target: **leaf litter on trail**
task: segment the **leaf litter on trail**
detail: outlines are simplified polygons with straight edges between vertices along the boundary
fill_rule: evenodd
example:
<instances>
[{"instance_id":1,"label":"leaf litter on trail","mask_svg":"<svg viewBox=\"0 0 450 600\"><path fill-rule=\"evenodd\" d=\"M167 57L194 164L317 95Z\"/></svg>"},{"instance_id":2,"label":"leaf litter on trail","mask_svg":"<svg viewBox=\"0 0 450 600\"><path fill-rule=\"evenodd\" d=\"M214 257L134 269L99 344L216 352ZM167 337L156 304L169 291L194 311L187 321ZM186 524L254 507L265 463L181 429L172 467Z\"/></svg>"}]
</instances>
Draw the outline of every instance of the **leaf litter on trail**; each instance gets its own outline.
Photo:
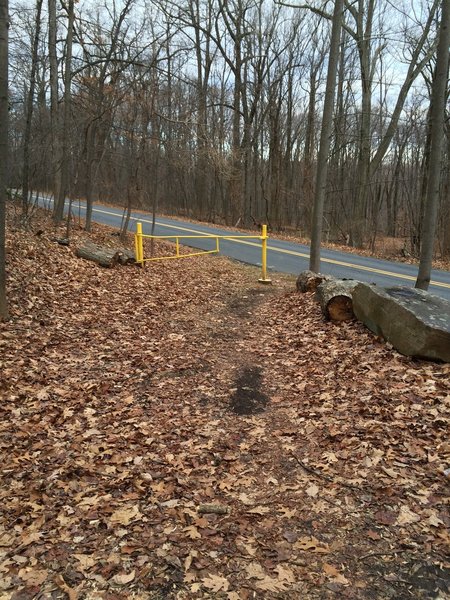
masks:
<instances>
[{"instance_id":1,"label":"leaf litter on trail","mask_svg":"<svg viewBox=\"0 0 450 600\"><path fill-rule=\"evenodd\" d=\"M344 588L346 598L395 598L414 588L417 598L430 598L433 589L445 593L448 577L445 559L449 521L444 472L450 463L448 432L450 400L450 366L406 359L388 348L356 322L337 326L324 322L312 296L296 294L292 280L275 276L272 288L255 291L257 271L217 257L154 263L146 270L126 266L107 271L75 257L71 248L56 245L43 216L37 216L43 234L38 237L10 229L8 239L8 281L12 320L0 325L1 368L0 443L1 458L0 587L5 597L59 594L74 598L140 597L201 598L321 598ZM238 387L254 414L233 410ZM94 225L94 238L100 243L112 243L109 229ZM199 514L198 506L225 506L227 511ZM242 373L251 374L251 385L237 381ZM75 228L74 241L87 235Z\"/></svg>"}]
</instances>

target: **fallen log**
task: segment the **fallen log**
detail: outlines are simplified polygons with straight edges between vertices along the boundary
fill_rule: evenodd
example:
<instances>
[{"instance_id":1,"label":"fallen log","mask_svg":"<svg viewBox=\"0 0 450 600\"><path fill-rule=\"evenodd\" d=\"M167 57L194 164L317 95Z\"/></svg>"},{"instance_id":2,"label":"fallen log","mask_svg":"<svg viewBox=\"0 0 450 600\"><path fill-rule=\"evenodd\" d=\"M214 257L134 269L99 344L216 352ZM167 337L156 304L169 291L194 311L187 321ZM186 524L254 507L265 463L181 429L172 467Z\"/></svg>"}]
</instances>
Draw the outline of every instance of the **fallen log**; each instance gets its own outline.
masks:
<instances>
[{"instance_id":1,"label":"fallen log","mask_svg":"<svg viewBox=\"0 0 450 600\"><path fill-rule=\"evenodd\" d=\"M94 262L103 267L108 268L113 268L118 261L118 254L117 250L91 245L76 248L76 256Z\"/></svg>"},{"instance_id":2,"label":"fallen log","mask_svg":"<svg viewBox=\"0 0 450 600\"><path fill-rule=\"evenodd\" d=\"M318 273L313 272L309 270L305 270L300 273L297 279L296 284L297 291L302 293L316 291L317 287L324 281L330 278L329 276Z\"/></svg>"},{"instance_id":3,"label":"fallen log","mask_svg":"<svg viewBox=\"0 0 450 600\"><path fill-rule=\"evenodd\" d=\"M124 248L118 250L118 262L122 265L130 264L134 264L136 261L134 252L130 250Z\"/></svg>"},{"instance_id":4,"label":"fallen log","mask_svg":"<svg viewBox=\"0 0 450 600\"><path fill-rule=\"evenodd\" d=\"M319 302L323 313L327 319L338 322L351 320L354 318L352 294L353 290L359 282L355 280L341 280L333 278L328 278L319 285L316 290L316 298Z\"/></svg>"}]
</instances>

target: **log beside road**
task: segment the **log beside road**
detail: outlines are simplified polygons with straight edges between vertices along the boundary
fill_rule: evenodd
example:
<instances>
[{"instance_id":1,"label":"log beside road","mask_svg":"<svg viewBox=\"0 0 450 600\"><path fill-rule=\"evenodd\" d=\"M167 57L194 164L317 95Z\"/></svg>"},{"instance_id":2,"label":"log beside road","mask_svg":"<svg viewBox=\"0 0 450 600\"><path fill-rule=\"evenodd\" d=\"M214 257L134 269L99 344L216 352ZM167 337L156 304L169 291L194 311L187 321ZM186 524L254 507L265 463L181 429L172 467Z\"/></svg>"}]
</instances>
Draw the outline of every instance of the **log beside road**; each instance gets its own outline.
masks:
<instances>
[{"instance_id":1,"label":"log beside road","mask_svg":"<svg viewBox=\"0 0 450 600\"><path fill-rule=\"evenodd\" d=\"M316 291L317 287L324 281L329 279L329 276L314 272L309 270L305 270L300 273L297 279L296 284L297 291L304 293L309 292Z\"/></svg>"},{"instance_id":2,"label":"log beside road","mask_svg":"<svg viewBox=\"0 0 450 600\"><path fill-rule=\"evenodd\" d=\"M316 292L316 297L320 304L322 312L327 319L337 322L352 320L354 318L352 294L354 289L359 282L355 280L341 280L332 278L328 278L318 285Z\"/></svg>"},{"instance_id":3,"label":"log beside road","mask_svg":"<svg viewBox=\"0 0 450 600\"><path fill-rule=\"evenodd\" d=\"M107 247L91 244L86 244L88 245L81 246L76 249L76 256L94 262L103 267L108 268L114 267L117 263L124 264L134 263L135 259L133 253L126 249L109 248Z\"/></svg>"}]
</instances>

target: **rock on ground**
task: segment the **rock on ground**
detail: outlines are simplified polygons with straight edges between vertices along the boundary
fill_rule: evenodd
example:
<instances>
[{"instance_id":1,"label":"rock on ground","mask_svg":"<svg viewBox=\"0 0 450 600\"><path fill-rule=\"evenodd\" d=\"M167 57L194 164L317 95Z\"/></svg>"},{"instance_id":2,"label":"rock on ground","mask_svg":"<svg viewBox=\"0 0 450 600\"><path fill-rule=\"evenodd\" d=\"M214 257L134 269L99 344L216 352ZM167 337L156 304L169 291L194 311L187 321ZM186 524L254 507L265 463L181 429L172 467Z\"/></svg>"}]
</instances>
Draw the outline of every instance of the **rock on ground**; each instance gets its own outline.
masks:
<instances>
[{"instance_id":1,"label":"rock on ground","mask_svg":"<svg viewBox=\"0 0 450 600\"><path fill-rule=\"evenodd\" d=\"M361 283L353 290L353 309L357 318L363 322L368 328L391 343L396 350L405 355L441 361L450 362L450 302L422 290L402 286L386 288L379 288L373 285Z\"/></svg>"}]
</instances>

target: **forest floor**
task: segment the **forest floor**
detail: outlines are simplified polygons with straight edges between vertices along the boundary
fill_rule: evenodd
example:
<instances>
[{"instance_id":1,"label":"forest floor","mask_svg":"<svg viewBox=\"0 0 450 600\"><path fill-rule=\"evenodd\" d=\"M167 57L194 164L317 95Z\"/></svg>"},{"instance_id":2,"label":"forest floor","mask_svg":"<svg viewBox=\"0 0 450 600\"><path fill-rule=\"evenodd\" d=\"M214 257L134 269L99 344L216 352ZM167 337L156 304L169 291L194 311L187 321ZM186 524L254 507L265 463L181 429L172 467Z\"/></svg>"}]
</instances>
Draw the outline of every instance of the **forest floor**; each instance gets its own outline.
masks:
<instances>
[{"instance_id":1,"label":"forest floor","mask_svg":"<svg viewBox=\"0 0 450 600\"><path fill-rule=\"evenodd\" d=\"M335 325L324 320L311 294L298 295L293 278L273 275L273 286L258 286L258 271L217 256L153 263L143 270L131 265L106 270L74 256L74 247L88 235L76 229L67 248L58 244L49 221L39 213L26 233L10 218L7 243L10 320L0 325L0 456L0 598L15 600L48 599L208 599L396 599L449 598L448 479L443 472L450 464L448 431L450 400L450 366L401 357L357 322ZM112 247L119 242L109 229L95 224L93 238Z\"/></svg>"}]
</instances>

